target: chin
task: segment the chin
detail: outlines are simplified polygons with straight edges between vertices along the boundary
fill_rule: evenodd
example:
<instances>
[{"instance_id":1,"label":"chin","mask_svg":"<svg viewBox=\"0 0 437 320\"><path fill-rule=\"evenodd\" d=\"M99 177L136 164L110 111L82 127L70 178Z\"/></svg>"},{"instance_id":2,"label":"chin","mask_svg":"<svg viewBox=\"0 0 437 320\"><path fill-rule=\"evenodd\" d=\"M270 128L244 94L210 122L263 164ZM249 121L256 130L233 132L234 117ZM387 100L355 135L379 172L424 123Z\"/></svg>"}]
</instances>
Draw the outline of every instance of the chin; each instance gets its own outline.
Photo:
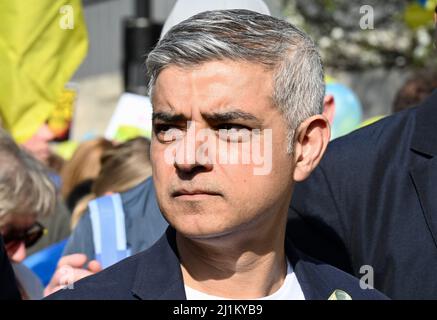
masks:
<instances>
[{"instance_id":1,"label":"chin","mask_svg":"<svg viewBox=\"0 0 437 320\"><path fill-rule=\"evenodd\" d=\"M229 219L220 217L221 219L217 220L217 215L213 215L189 212L186 213L179 211L178 216L168 217L167 219L174 228L182 235L187 238L194 239L208 239L220 237L227 235L233 232L234 228L229 224ZM228 224L224 222L228 220Z\"/></svg>"},{"instance_id":2,"label":"chin","mask_svg":"<svg viewBox=\"0 0 437 320\"><path fill-rule=\"evenodd\" d=\"M214 239L224 237L229 235L232 234L233 230L232 229L228 229L210 228L206 230L200 230L198 229L196 230L192 228L182 228L182 230L178 230L178 232L182 234L184 237L195 240L201 240Z\"/></svg>"}]
</instances>

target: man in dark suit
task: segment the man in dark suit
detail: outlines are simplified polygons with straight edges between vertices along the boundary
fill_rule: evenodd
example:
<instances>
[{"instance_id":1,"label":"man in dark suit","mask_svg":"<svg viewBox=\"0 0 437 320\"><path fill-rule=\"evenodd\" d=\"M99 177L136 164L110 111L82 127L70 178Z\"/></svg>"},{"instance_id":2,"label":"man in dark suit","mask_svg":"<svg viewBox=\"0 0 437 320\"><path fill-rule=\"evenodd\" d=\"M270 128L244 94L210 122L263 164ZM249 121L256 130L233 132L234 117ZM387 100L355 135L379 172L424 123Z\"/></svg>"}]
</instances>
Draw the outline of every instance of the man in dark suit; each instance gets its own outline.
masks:
<instances>
[{"instance_id":1,"label":"man in dark suit","mask_svg":"<svg viewBox=\"0 0 437 320\"><path fill-rule=\"evenodd\" d=\"M73 289L59 291L50 297L54 299L256 299L381 299L385 297L376 290L363 288L359 280L327 264L316 262L299 253L285 237L288 207L295 181L304 181L319 162L329 141L329 127L326 119L321 113L324 95L323 70L318 52L310 38L288 22L247 10L225 10L204 12L182 22L169 31L147 58L153 108L153 131L151 149L154 185L159 206L170 227L160 240L149 249L75 283Z\"/></svg>"},{"instance_id":2,"label":"man in dark suit","mask_svg":"<svg viewBox=\"0 0 437 320\"><path fill-rule=\"evenodd\" d=\"M374 270L374 286L392 298L401 299L437 299L437 281L435 275L437 266L437 90L432 96L420 106L396 114L330 143L326 154L318 167L305 182L297 184L294 192L289 215L289 235L297 246L305 252L360 277L369 275L369 265Z\"/></svg>"},{"instance_id":3,"label":"man in dark suit","mask_svg":"<svg viewBox=\"0 0 437 320\"><path fill-rule=\"evenodd\" d=\"M0 234L0 295L0 300L20 300L21 298L17 286L14 274L8 258L7 253L5 249L2 236Z\"/></svg>"},{"instance_id":4,"label":"man in dark suit","mask_svg":"<svg viewBox=\"0 0 437 320\"><path fill-rule=\"evenodd\" d=\"M435 275L437 266L437 90L432 95L418 107L409 109L386 118L373 125L356 131L331 143L321 163L305 182L297 184L290 206L288 234L298 248L313 256L338 267L358 277L365 277L367 282L394 299L437 299L437 281ZM435 20L437 25L437 6Z\"/></svg>"}]
</instances>

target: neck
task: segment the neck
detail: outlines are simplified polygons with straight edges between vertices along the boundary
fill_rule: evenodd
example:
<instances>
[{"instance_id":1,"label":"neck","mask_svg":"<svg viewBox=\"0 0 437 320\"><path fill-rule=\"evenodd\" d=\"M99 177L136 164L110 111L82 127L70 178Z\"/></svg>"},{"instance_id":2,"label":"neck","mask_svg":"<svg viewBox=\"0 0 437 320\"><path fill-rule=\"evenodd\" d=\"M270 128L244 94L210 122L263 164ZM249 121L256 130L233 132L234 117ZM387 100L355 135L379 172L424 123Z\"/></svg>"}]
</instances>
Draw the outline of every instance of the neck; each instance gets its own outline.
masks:
<instances>
[{"instance_id":1,"label":"neck","mask_svg":"<svg viewBox=\"0 0 437 320\"><path fill-rule=\"evenodd\" d=\"M285 278L287 267L284 247L286 214L281 216L280 221L274 220L269 223L263 222L263 228L245 229L223 236L206 239L191 239L177 233L176 240L181 260L182 273L185 285L202 292L212 295L234 299L253 299L262 297L272 294L280 288Z\"/></svg>"}]
</instances>

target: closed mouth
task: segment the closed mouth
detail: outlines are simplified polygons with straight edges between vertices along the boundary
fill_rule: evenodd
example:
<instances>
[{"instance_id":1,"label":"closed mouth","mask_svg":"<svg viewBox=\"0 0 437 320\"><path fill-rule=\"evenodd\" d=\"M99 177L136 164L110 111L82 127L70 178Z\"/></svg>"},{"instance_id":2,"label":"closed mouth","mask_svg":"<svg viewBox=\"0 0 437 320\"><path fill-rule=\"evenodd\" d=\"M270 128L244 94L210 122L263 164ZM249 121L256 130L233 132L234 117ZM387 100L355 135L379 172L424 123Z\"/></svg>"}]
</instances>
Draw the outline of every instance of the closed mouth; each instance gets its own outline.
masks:
<instances>
[{"instance_id":1,"label":"closed mouth","mask_svg":"<svg viewBox=\"0 0 437 320\"><path fill-rule=\"evenodd\" d=\"M208 196L217 196L222 195L219 193L210 191L202 190L178 190L172 193L173 198L174 197L187 196L199 196L203 195Z\"/></svg>"}]
</instances>

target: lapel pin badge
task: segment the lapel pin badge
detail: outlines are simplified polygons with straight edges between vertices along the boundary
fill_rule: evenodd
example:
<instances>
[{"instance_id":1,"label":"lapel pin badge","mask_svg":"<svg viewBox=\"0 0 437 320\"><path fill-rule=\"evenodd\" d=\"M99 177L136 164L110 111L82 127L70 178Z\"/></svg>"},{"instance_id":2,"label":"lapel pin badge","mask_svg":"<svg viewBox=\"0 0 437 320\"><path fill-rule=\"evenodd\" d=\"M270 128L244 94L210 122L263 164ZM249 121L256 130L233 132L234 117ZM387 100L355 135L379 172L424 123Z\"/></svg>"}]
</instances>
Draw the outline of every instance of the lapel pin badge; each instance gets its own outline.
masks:
<instances>
[{"instance_id":1,"label":"lapel pin badge","mask_svg":"<svg viewBox=\"0 0 437 320\"><path fill-rule=\"evenodd\" d=\"M328 299L329 300L352 300L352 298L349 294L342 290L336 289L330 296Z\"/></svg>"}]
</instances>

